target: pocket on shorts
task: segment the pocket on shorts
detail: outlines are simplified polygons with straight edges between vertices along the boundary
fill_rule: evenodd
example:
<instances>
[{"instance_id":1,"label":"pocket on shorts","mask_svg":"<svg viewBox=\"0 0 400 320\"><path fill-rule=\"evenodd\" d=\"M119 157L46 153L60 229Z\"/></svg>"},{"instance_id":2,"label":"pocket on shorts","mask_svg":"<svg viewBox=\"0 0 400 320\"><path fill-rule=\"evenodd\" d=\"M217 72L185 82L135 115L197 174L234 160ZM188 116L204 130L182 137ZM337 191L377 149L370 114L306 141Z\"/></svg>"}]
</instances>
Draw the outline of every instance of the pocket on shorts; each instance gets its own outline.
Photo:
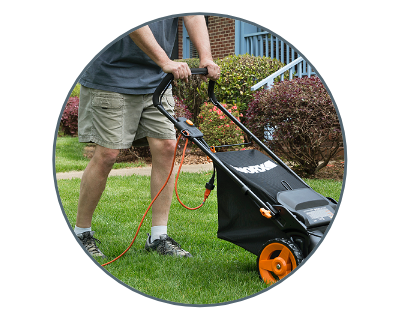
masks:
<instances>
[{"instance_id":1,"label":"pocket on shorts","mask_svg":"<svg viewBox=\"0 0 400 320\"><path fill-rule=\"evenodd\" d=\"M163 106L167 112L168 111L173 117L174 115L175 101L172 93L172 89L170 88L168 89L167 89L163 97L162 102Z\"/></svg>"},{"instance_id":2,"label":"pocket on shorts","mask_svg":"<svg viewBox=\"0 0 400 320\"><path fill-rule=\"evenodd\" d=\"M94 93L92 100L93 128L93 134L97 136L104 141L112 143L118 143L122 142L123 114L124 101L123 97L118 94L112 93Z\"/></svg>"}]
</instances>

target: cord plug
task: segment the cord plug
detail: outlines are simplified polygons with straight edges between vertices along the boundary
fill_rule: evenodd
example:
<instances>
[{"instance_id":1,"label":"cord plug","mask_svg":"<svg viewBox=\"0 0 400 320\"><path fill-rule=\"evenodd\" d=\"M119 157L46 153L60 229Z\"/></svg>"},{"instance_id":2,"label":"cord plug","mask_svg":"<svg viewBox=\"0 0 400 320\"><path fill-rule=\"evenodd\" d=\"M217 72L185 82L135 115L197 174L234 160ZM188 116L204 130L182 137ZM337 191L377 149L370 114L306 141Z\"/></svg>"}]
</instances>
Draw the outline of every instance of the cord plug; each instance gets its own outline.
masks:
<instances>
[{"instance_id":1,"label":"cord plug","mask_svg":"<svg viewBox=\"0 0 400 320\"><path fill-rule=\"evenodd\" d=\"M204 195L203 205L205 203L207 199L211 192L211 189L206 189Z\"/></svg>"},{"instance_id":2,"label":"cord plug","mask_svg":"<svg viewBox=\"0 0 400 320\"><path fill-rule=\"evenodd\" d=\"M205 188L208 190L212 191L215 187L212 181L210 180L209 182L205 184Z\"/></svg>"},{"instance_id":3,"label":"cord plug","mask_svg":"<svg viewBox=\"0 0 400 320\"><path fill-rule=\"evenodd\" d=\"M211 192L215 187L212 181L211 180L207 183L206 183L205 187L206 189L204 195L204 199L203 204L206 201Z\"/></svg>"}]
</instances>

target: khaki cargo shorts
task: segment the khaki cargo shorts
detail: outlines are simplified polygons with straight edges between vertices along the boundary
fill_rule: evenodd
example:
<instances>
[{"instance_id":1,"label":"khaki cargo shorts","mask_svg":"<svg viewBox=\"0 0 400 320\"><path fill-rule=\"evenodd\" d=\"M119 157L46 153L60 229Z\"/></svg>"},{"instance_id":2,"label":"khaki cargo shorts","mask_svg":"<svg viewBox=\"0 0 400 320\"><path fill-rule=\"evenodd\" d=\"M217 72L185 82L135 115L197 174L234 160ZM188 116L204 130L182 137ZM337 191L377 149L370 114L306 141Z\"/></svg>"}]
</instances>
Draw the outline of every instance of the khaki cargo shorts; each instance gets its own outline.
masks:
<instances>
[{"instance_id":1,"label":"khaki cargo shorts","mask_svg":"<svg viewBox=\"0 0 400 320\"><path fill-rule=\"evenodd\" d=\"M146 137L165 139L176 139L176 134L173 124L153 105L152 98L152 94L139 95L123 94L94 89L81 86L78 114L78 130L79 142L92 142L104 147L112 149L126 149L132 146L141 146L148 145ZM166 111L174 117L174 100L172 94L172 89L168 89L163 96L162 103Z\"/></svg>"}]
</instances>

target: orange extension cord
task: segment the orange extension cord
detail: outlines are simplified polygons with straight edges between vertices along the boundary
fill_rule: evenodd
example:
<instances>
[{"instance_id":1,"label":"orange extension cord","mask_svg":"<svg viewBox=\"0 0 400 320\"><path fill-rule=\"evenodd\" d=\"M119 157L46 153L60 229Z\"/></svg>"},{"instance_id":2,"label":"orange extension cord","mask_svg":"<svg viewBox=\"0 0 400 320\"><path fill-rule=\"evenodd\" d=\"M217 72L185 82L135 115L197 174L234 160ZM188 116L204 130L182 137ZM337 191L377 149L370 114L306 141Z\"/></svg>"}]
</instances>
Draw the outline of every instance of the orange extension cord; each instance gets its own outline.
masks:
<instances>
[{"instance_id":1,"label":"orange extension cord","mask_svg":"<svg viewBox=\"0 0 400 320\"><path fill-rule=\"evenodd\" d=\"M182 134L180 134L177 140L174 152L174 156L169 174L164 184L157 194L151 202L149 206L145 212L139 224L138 228L132 241L126 250L117 257L110 261L101 265L103 267L117 260L125 254L132 246L138 234L144 220L148 212L152 206L155 201L158 197L167 184L172 174L174 167L176 156L177 148ZM190 210L194 210L198 209L203 206L211 191L212 190L206 189L204 196L204 199L201 205L195 208L190 208L184 205L179 198L177 188L177 184L179 176L180 171L183 163L188 142L187 138L183 151L181 162L178 170L177 175L175 182L175 192L178 200L181 205Z\"/></svg>"},{"instance_id":2,"label":"orange extension cord","mask_svg":"<svg viewBox=\"0 0 400 320\"><path fill-rule=\"evenodd\" d=\"M183 164L183 162L185 155L186 148L188 143L188 139L186 139L186 142L184 147L181 161L177 174L175 182L175 191L177 198L177 199L181 205L187 209L192 210L196 210L203 206L209 195L211 191L211 190L206 188L205 194L204 195L204 199L202 203L198 206L194 208L187 207L187 206L182 203L178 195L177 184L181 168ZM179 136L178 141L179 143L179 138L182 136Z\"/></svg>"}]
</instances>

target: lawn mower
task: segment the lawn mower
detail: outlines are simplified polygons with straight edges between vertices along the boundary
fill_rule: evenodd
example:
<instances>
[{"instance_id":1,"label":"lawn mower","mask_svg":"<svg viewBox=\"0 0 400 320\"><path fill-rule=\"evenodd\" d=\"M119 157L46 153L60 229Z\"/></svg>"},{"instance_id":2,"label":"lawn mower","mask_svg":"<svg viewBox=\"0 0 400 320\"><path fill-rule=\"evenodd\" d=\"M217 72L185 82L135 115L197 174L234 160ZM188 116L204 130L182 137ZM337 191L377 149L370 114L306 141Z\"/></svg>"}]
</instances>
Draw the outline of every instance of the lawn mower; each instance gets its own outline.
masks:
<instances>
[{"instance_id":1,"label":"lawn mower","mask_svg":"<svg viewBox=\"0 0 400 320\"><path fill-rule=\"evenodd\" d=\"M321 240L334 216L338 204L334 199L322 196L305 183L302 179L218 102L214 93L215 81L209 80L208 95L212 103L218 108L246 134L250 143L255 143L259 146L261 151L255 149L235 151L215 152L215 146L209 146L204 139L203 134L193 123L190 119L180 117L176 119L163 108L161 101L163 95L174 79L173 74L167 74L157 88L153 96L153 103L174 125L181 135L192 142L212 160L214 167L214 173L212 179L205 187L212 190L215 171L217 175L218 224L217 237L241 247L257 256L257 266L260 278L268 284L276 282L286 276L292 271L308 256ZM207 75L207 68L196 68L191 70L192 75Z\"/></svg>"}]
</instances>

